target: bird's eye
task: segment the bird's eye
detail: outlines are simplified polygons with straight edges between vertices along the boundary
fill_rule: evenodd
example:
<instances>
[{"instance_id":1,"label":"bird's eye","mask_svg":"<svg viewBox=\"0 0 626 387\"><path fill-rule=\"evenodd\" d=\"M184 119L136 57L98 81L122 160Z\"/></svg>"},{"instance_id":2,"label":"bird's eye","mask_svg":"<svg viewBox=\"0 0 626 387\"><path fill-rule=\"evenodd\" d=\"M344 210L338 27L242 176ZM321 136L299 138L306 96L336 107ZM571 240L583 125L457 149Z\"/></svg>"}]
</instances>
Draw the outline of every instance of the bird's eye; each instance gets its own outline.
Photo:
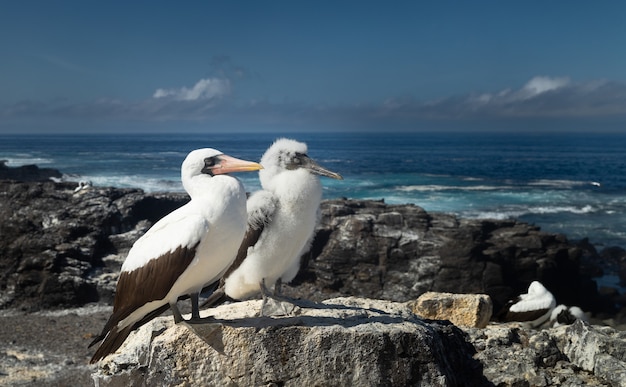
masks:
<instances>
[{"instance_id":1,"label":"bird's eye","mask_svg":"<svg viewBox=\"0 0 626 387\"><path fill-rule=\"evenodd\" d=\"M217 157L211 157L209 158L205 158L204 163L205 163L205 167L211 167L215 166L218 162Z\"/></svg>"}]
</instances>

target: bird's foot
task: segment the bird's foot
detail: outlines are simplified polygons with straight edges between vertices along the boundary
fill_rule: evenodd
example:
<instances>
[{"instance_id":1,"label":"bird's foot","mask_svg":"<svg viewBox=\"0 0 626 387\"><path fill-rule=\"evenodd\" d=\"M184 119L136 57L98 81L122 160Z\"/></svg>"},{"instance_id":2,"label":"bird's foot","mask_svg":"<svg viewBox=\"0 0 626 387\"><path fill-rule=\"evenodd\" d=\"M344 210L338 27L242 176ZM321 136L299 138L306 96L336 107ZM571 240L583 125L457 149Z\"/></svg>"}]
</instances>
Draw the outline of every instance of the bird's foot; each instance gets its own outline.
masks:
<instances>
[{"instance_id":1,"label":"bird's foot","mask_svg":"<svg viewBox=\"0 0 626 387\"><path fill-rule=\"evenodd\" d=\"M269 297L264 298L259 314L262 317L294 316L297 315L300 308L289 299L285 297L267 296Z\"/></svg>"},{"instance_id":2,"label":"bird's foot","mask_svg":"<svg viewBox=\"0 0 626 387\"><path fill-rule=\"evenodd\" d=\"M216 319L212 316L202 317L193 317L193 316L188 319L187 319L183 321L189 324L201 324L216 323Z\"/></svg>"}]
</instances>

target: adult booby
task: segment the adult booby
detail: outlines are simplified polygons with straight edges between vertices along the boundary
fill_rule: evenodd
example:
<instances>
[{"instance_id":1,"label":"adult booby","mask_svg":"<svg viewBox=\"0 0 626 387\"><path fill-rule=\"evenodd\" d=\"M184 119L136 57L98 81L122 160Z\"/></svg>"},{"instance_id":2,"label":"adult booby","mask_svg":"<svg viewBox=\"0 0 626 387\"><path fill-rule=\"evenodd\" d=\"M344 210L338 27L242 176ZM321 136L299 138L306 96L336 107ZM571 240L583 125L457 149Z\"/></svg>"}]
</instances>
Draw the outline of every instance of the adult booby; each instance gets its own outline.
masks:
<instances>
[{"instance_id":1,"label":"adult booby","mask_svg":"<svg viewBox=\"0 0 626 387\"><path fill-rule=\"evenodd\" d=\"M323 168L307 155L307 145L301 142L283 138L276 141L270 146L261 158L263 169L258 172L263 189L252 194L247 202L248 222L246 233L233 265L226 272L221 282L221 286L206 303L214 302L221 292L232 299L242 300L260 292L263 296L262 316L267 296L279 299L281 282L290 282L296 275L299 269L301 255L309 249L319 217L319 208L322 196L322 186L319 176L325 176L335 179L343 179L341 175ZM274 286L273 296L268 287Z\"/></svg>"},{"instance_id":2,"label":"adult booby","mask_svg":"<svg viewBox=\"0 0 626 387\"><path fill-rule=\"evenodd\" d=\"M501 316L502 321L509 322L515 321L520 322L532 328L537 327L549 319L552 312L556 305L556 298L538 281L533 281L530 285L526 294L522 294L515 299L509 302L505 307L505 311Z\"/></svg>"},{"instance_id":3,"label":"adult booby","mask_svg":"<svg viewBox=\"0 0 626 387\"><path fill-rule=\"evenodd\" d=\"M130 332L171 307L176 323L184 321L176 305L178 297L190 295L192 300L192 319L199 319L198 294L204 286L217 281L232 262L246 230L246 193L240 181L226 173L258 170L262 168L259 164L230 157L214 149L207 148L191 151L182 164L181 177L183 186L191 198L190 202L169 214L157 222L139 239L135 242L122 266L116 289L113 311L101 334L90 345L103 341L91 360L92 364L118 349Z\"/></svg>"},{"instance_id":4,"label":"adult booby","mask_svg":"<svg viewBox=\"0 0 626 387\"><path fill-rule=\"evenodd\" d=\"M78 186L74 189L74 193L78 193L81 191L83 191L89 189L92 185L91 181L87 181L81 180L80 182L79 180Z\"/></svg>"}]
</instances>

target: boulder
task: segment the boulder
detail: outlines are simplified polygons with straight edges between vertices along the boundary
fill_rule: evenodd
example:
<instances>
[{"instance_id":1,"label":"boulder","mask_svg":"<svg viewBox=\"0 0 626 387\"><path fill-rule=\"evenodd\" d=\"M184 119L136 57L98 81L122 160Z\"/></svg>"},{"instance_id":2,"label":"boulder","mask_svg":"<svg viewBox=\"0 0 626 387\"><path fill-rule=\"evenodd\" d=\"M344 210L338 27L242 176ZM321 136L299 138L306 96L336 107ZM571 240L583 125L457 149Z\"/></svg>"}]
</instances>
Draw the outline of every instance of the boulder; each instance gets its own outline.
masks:
<instances>
[{"instance_id":1,"label":"boulder","mask_svg":"<svg viewBox=\"0 0 626 387\"><path fill-rule=\"evenodd\" d=\"M471 357L474 351L459 329L448 323L418 319L411 313L407 305L383 301L352 298L340 298L296 308L294 316L274 318L254 318L260 307L260 301L250 301L221 306L209 312L218 319L206 324L173 324L172 317L159 317L133 333L117 353L104 359L93 377L98 386L171 385L195 385L218 386L255 385L301 386L324 385L412 385L431 386L490 385L484 377L479 363Z\"/></svg>"},{"instance_id":2,"label":"boulder","mask_svg":"<svg viewBox=\"0 0 626 387\"><path fill-rule=\"evenodd\" d=\"M438 320L448 320L457 326L482 328L486 327L492 316L492 303L490 297L486 295L476 294L457 294L447 293L427 292L419 297L415 302L409 302L412 308L413 313L422 318Z\"/></svg>"}]
</instances>

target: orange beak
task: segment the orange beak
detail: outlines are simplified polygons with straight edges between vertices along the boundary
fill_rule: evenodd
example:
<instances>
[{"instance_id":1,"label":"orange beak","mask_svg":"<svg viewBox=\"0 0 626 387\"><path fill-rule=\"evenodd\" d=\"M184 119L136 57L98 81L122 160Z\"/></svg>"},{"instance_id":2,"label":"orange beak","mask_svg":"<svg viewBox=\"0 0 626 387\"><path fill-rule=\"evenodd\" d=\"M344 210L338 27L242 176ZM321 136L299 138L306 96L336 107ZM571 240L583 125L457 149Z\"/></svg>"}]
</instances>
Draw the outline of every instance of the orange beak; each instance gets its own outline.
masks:
<instances>
[{"instance_id":1,"label":"orange beak","mask_svg":"<svg viewBox=\"0 0 626 387\"><path fill-rule=\"evenodd\" d=\"M255 171L264 168L258 163L239 159L226 155L219 155L220 162L211 168L211 172L215 175L228 173L239 172Z\"/></svg>"}]
</instances>

